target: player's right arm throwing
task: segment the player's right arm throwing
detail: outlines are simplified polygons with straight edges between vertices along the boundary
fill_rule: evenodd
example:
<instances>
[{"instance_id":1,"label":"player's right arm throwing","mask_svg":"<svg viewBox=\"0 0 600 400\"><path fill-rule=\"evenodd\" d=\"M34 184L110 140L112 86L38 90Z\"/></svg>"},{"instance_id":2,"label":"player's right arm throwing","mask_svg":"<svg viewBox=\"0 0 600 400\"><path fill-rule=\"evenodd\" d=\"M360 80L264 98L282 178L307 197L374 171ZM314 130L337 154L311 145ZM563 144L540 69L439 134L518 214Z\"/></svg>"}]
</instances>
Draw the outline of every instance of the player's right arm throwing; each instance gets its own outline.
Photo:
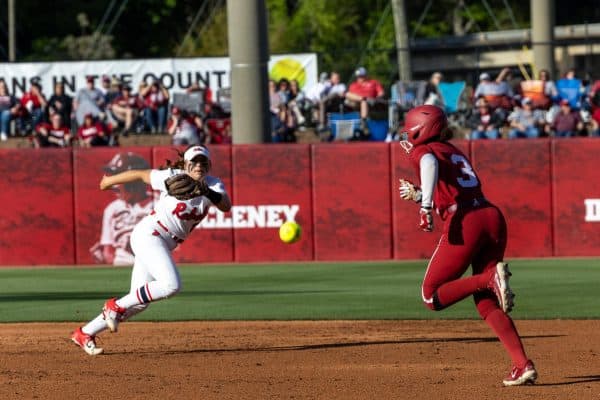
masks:
<instances>
[{"instance_id":1,"label":"player's right arm throwing","mask_svg":"<svg viewBox=\"0 0 600 400\"><path fill-rule=\"evenodd\" d=\"M140 180L147 184L150 184L150 168L145 170L130 170L119 173L115 175L108 176L104 175L101 180L100 185L100 190L106 190L110 188L115 185L128 183Z\"/></svg>"}]
</instances>

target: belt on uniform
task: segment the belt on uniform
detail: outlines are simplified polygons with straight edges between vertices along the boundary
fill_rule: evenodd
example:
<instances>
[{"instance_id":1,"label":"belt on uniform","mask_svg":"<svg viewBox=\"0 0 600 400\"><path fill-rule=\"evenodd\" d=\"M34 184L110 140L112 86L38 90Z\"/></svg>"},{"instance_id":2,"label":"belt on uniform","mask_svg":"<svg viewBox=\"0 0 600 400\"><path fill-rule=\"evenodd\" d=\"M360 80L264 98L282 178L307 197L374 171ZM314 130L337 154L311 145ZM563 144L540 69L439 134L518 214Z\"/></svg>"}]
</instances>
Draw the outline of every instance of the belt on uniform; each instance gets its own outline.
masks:
<instances>
[{"instance_id":1,"label":"belt on uniform","mask_svg":"<svg viewBox=\"0 0 600 400\"><path fill-rule=\"evenodd\" d=\"M164 233L174 241L175 243L180 244L184 242L184 240L172 234L169 230L160 220L156 220L156 222ZM160 232L156 229L151 233L155 236L161 236Z\"/></svg>"},{"instance_id":2,"label":"belt on uniform","mask_svg":"<svg viewBox=\"0 0 600 400\"><path fill-rule=\"evenodd\" d=\"M477 208L489 204L485 198L477 198L467 201L465 201L452 204L448 207L447 207L445 211L450 214L456 212L459 208L464 209Z\"/></svg>"}]
</instances>

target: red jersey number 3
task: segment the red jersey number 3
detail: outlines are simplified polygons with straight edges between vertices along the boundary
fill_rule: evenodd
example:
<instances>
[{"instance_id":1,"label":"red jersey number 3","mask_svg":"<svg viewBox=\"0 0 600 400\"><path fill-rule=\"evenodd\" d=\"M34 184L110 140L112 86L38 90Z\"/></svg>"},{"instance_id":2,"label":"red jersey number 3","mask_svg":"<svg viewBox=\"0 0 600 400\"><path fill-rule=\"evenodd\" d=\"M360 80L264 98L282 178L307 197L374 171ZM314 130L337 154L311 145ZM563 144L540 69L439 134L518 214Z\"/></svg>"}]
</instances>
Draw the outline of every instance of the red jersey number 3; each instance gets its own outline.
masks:
<instances>
[{"instance_id":1,"label":"red jersey number 3","mask_svg":"<svg viewBox=\"0 0 600 400\"><path fill-rule=\"evenodd\" d=\"M463 155L457 154L451 154L451 162L458 167L459 167L461 174L457 177L457 181L460 186L466 188L470 188L478 186L479 182L475 173L472 167L467 159Z\"/></svg>"}]
</instances>

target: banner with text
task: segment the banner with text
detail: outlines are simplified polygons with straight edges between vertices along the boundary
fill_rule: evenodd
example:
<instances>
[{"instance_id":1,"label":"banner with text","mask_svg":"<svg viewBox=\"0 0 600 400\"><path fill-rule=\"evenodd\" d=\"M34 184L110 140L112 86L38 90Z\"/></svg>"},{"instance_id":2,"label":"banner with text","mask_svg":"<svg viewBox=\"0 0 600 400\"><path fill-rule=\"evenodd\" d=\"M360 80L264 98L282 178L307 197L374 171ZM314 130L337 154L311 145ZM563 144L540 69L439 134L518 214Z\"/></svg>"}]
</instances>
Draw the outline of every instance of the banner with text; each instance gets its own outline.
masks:
<instances>
[{"instance_id":1,"label":"banner with text","mask_svg":"<svg viewBox=\"0 0 600 400\"><path fill-rule=\"evenodd\" d=\"M7 83L10 93L19 97L28 90L31 82L39 82L48 98L52 92L55 83L60 82L64 84L66 93L73 95L79 90L86 87L86 77L93 77L98 88L103 76L116 77L122 82L131 86L136 91L139 84L143 81L147 83L157 79L168 89L174 92L183 92L196 82L202 87L209 87L214 91L223 87L230 87L230 61L228 57L214 57L212 58L183 58L86 61L12 63L0 63L0 78ZM268 65L268 72L270 77L277 80L283 78L299 80L301 88L309 88L317 83L318 68L316 54L312 53L298 54L271 55Z\"/></svg>"}]
</instances>

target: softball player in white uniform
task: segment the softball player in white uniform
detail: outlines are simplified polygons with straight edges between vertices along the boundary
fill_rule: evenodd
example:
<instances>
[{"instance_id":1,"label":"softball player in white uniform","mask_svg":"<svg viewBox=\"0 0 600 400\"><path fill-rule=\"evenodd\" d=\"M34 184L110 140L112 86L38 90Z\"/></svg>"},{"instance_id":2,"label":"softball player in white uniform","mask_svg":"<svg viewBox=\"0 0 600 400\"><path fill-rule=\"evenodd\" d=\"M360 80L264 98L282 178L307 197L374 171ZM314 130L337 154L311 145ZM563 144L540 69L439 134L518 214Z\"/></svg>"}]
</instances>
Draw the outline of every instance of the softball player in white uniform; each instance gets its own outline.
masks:
<instances>
[{"instance_id":1,"label":"softball player in white uniform","mask_svg":"<svg viewBox=\"0 0 600 400\"><path fill-rule=\"evenodd\" d=\"M180 160L171 168L160 170L130 170L111 176L104 176L100 183L100 188L105 191L115 185L140 180L151 185L154 190L160 191L160 197L152 212L137 224L131 235L131 247L136 255L132 272L130 292L121 298L107 300L101 313L94 319L84 326L76 329L71 336L72 341L90 355L102 354L103 349L96 347L95 336L107 328L116 333L119 323L142 311L148 307L149 303L175 295L181 288L180 276L172 257L171 252L178 244L184 241L194 228L206 215L211 204L225 213L231 209L231 202L220 179L207 175L211 167L210 153L206 147L196 145L187 149ZM186 200L180 200L168 194L165 183L168 177L184 173L196 180L205 179L209 189L207 194Z\"/></svg>"}]
</instances>

